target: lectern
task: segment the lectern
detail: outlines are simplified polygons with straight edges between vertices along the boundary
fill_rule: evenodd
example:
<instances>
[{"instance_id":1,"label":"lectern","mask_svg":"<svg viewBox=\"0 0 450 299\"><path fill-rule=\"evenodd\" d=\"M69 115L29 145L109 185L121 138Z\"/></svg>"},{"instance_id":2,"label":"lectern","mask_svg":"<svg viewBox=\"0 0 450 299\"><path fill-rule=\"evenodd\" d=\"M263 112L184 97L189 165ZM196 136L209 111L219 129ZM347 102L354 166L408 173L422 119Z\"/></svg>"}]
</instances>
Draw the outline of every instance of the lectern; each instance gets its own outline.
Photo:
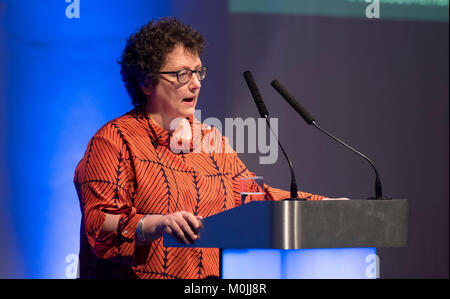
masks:
<instances>
[{"instance_id":1,"label":"lectern","mask_svg":"<svg viewBox=\"0 0 450 299\"><path fill-rule=\"evenodd\" d=\"M168 235L163 236L164 247L209 247L222 249L221 266L221 274L223 278L300 278L304 277L317 278L374 278L375 267L378 261L374 248L391 247L404 247L408 245L409 204L407 199L393 199L389 200L344 200L322 201L256 201L225 211L203 219L204 228L201 233L201 238L190 245L183 245ZM263 274L264 270L273 271L267 275Z\"/></svg>"}]
</instances>

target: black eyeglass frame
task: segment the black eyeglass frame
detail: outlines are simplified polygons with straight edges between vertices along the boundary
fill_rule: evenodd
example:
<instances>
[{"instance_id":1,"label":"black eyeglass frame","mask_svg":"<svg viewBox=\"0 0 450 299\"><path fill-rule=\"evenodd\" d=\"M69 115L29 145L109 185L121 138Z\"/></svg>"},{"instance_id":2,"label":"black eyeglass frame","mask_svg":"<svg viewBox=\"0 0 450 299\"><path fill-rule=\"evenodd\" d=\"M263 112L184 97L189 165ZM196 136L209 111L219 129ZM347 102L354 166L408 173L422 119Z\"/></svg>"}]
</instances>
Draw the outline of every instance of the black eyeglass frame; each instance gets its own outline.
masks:
<instances>
[{"instance_id":1,"label":"black eyeglass frame","mask_svg":"<svg viewBox=\"0 0 450 299\"><path fill-rule=\"evenodd\" d=\"M195 70L186 69L182 69L177 71L158 72L158 74L176 74L177 78L177 80L180 84L184 84L188 83L191 79L193 74L199 74L198 78L201 82L206 76L206 72L208 68L205 66L203 66ZM184 71L186 71L190 72L190 76L189 77L185 82L180 80L180 73ZM201 72L205 72L204 73L203 77L201 76Z\"/></svg>"}]
</instances>

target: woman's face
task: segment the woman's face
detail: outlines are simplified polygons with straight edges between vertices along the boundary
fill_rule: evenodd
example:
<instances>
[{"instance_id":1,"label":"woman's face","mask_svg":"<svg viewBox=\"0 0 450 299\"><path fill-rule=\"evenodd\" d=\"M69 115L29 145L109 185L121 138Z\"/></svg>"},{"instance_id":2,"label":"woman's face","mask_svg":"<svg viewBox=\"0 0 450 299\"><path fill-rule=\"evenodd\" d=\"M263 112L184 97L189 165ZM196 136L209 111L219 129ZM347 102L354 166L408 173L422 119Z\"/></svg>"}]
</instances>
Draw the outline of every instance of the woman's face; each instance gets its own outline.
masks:
<instances>
[{"instance_id":1,"label":"woman's face","mask_svg":"<svg viewBox=\"0 0 450 299\"><path fill-rule=\"evenodd\" d=\"M156 116L159 116L163 121L172 120L175 118L185 118L193 115L201 87L201 84L196 74L192 74L191 80L184 84L178 82L176 74L161 74L160 79L156 86L151 87L145 92L148 96L147 107L151 108L148 111ZM196 70L203 65L198 55L187 51L182 45L177 45L167 56L165 61L159 72L169 72L183 70L183 69Z\"/></svg>"}]
</instances>

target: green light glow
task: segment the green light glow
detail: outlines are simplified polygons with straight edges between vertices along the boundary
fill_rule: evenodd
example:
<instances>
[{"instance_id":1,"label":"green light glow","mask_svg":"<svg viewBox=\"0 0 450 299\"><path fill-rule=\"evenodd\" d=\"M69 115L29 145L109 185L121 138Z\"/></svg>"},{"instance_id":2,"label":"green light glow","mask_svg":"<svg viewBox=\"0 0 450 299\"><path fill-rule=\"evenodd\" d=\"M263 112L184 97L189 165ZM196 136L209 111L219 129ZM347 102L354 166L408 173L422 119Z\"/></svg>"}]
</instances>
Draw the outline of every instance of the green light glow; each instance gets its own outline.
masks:
<instances>
[{"instance_id":1,"label":"green light glow","mask_svg":"<svg viewBox=\"0 0 450 299\"><path fill-rule=\"evenodd\" d=\"M230 4L229 8L231 13L253 13L276 14L289 14L327 16L343 17L366 18L366 9L376 0L281 0L277 1L271 0L230 0ZM449 12L449 0L379 0L380 19L390 19L411 20L448 22Z\"/></svg>"}]
</instances>

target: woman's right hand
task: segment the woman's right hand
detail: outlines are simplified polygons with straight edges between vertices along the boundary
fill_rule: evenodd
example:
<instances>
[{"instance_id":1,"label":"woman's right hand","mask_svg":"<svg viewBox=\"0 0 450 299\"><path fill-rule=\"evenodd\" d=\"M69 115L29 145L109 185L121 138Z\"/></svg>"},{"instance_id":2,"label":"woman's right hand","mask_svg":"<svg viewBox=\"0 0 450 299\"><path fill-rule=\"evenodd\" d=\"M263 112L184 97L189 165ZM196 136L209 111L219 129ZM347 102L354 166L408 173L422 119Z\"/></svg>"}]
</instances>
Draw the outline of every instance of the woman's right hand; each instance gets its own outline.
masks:
<instances>
[{"instance_id":1,"label":"woman's right hand","mask_svg":"<svg viewBox=\"0 0 450 299\"><path fill-rule=\"evenodd\" d=\"M183 211L177 212L167 215L159 215L161 216L158 220L156 226L156 231L160 234L166 233L170 235L175 238L179 242L185 244L192 244L196 240L200 239L200 231L203 226L202 221L200 221L204 218L200 216L196 216L189 212Z\"/></svg>"}]
</instances>

